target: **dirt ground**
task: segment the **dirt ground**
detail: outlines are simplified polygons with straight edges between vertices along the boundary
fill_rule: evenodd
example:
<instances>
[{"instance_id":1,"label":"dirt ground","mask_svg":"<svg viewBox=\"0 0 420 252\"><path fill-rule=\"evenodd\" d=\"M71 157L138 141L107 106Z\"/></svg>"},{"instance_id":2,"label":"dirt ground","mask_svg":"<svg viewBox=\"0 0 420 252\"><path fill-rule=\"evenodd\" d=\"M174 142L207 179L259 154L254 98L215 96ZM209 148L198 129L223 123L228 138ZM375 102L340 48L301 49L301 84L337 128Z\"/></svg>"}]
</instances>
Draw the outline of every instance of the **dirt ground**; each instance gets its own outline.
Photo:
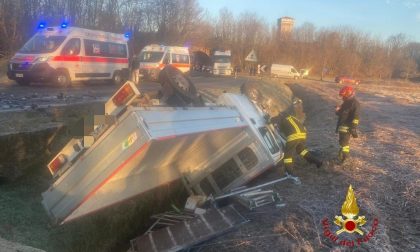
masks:
<instances>
[{"instance_id":1,"label":"dirt ground","mask_svg":"<svg viewBox=\"0 0 420 252\"><path fill-rule=\"evenodd\" d=\"M275 185L276 189L283 198L286 204L285 208L276 208L272 206L261 207L252 212L244 212L245 216L251 220L234 232L195 247L196 251L344 251L350 250L359 251L420 251L420 169L418 164L420 153L420 85L393 82L387 83L372 82L360 85L357 89L357 97L361 103L362 109L359 138L351 140L351 159L341 166L334 162L338 149L338 136L334 133L336 120L334 106L341 103L337 94L341 86L331 82L304 80L289 85L296 95L303 99L307 116L306 125L309 132L308 147L321 151L327 163L320 170L301 161L297 166L296 173L302 179L302 185L296 185L290 182ZM359 245L355 242L353 247L336 244L324 236L322 220L328 217L331 233L339 229L333 222L334 216L341 215L341 207L350 184L354 189L361 215L366 217L367 223L361 227L365 237L371 231L374 218L378 219L379 223L372 237ZM255 184L279 177L279 171L275 168L256 180ZM339 240L355 241L363 236L356 234L341 234Z\"/></svg>"},{"instance_id":2,"label":"dirt ground","mask_svg":"<svg viewBox=\"0 0 420 252\"><path fill-rule=\"evenodd\" d=\"M308 144L310 148L319 150L327 161L323 168L318 169L299 160L295 173L302 179L302 185L296 185L289 181L276 185L275 188L283 198L286 207L265 206L251 212L241 211L250 221L234 231L195 247L191 251L344 251L348 250L361 251L420 251L420 219L419 214L420 202L420 169L417 164L420 154L419 138L420 128L420 86L413 84L390 82L385 83L373 82L362 84L357 88L357 96L362 106L362 113L359 138L351 140L351 159L343 165L338 165L333 162L338 150L337 136L334 132L336 120L334 106L341 103L337 94L341 86L334 83L308 80L301 80L288 84L295 94L303 100L307 114ZM58 236L60 231L52 229L41 205L39 192L43 191L48 184L47 176L42 176L35 179L25 179L2 187L2 203L12 202L20 211L15 211L9 208L0 212L0 236L6 239L48 250L47 244L53 235ZM355 244L353 248L336 244L325 237L321 221L325 218L329 219L331 233L339 229L333 222L334 216L341 215L341 206L345 198L350 183L354 188L361 215L366 216L367 223L361 227L365 237L372 228L374 218L379 219L379 224L372 238L360 246ZM256 179L253 184L264 182L280 177L278 169L274 168ZM209 89L202 89L205 95L214 99L223 90ZM340 239L353 240L362 237L356 234L341 234ZM227 88L227 92L239 92L239 87ZM6 241L0 241L0 252L3 243L12 246ZM79 251L78 249L62 248L66 250Z\"/></svg>"}]
</instances>

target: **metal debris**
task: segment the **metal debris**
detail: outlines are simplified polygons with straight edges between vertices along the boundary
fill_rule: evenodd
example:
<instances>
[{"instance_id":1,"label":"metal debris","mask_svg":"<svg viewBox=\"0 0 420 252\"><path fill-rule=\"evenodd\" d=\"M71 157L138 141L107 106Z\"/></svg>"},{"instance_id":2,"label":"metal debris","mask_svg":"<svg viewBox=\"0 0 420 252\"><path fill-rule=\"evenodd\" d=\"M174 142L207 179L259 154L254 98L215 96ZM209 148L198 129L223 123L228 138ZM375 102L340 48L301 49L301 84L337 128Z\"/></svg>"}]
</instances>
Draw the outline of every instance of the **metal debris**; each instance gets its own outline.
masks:
<instances>
[{"instance_id":1,"label":"metal debris","mask_svg":"<svg viewBox=\"0 0 420 252\"><path fill-rule=\"evenodd\" d=\"M221 208L212 208L208 210L202 215L198 215L194 218L186 218L177 222L168 221L168 214L160 215L159 216L160 223L169 224L162 228L145 234L135 239L131 240L131 247L129 251L133 252L138 251L146 252L151 251L155 252L162 251L178 251L189 248L197 244L225 233L237 226L248 221L231 205Z\"/></svg>"}]
</instances>

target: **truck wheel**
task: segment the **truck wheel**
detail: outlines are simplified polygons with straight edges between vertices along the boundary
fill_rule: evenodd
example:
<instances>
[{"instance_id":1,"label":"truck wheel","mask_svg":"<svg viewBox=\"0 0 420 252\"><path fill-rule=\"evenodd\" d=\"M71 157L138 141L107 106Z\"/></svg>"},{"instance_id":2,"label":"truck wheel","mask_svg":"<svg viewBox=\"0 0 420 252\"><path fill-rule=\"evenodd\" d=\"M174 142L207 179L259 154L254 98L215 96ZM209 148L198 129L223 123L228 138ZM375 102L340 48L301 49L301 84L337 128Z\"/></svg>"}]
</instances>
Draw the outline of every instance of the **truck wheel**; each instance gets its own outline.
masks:
<instances>
[{"instance_id":1,"label":"truck wheel","mask_svg":"<svg viewBox=\"0 0 420 252\"><path fill-rule=\"evenodd\" d=\"M121 71L115 71L112 78L112 83L115 85L121 85L123 81L123 77Z\"/></svg>"},{"instance_id":2,"label":"truck wheel","mask_svg":"<svg viewBox=\"0 0 420 252\"><path fill-rule=\"evenodd\" d=\"M29 81L25 79L18 79L20 80L15 80L18 85L22 86L26 86L30 85L30 81Z\"/></svg>"},{"instance_id":3,"label":"truck wheel","mask_svg":"<svg viewBox=\"0 0 420 252\"><path fill-rule=\"evenodd\" d=\"M69 74L64 70L58 70L54 77L54 83L59 86L62 87L66 87L71 85L71 82Z\"/></svg>"},{"instance_id":4,"label":"truck wheel","mask_svg":"<svg viewBox=\"0 0 420 252\"><path fill-rule=\"evenodd\" d=\"M202 106L203 103L199 96L197 91L191 79L186 76L179 70L172 66L168 65L160 72L159 77L159 81L162 86L162 93L172 94L172 97L177 97L181 99L183 103L187 104L192 103L197 106Z\"/></svg>"}]
</instances>

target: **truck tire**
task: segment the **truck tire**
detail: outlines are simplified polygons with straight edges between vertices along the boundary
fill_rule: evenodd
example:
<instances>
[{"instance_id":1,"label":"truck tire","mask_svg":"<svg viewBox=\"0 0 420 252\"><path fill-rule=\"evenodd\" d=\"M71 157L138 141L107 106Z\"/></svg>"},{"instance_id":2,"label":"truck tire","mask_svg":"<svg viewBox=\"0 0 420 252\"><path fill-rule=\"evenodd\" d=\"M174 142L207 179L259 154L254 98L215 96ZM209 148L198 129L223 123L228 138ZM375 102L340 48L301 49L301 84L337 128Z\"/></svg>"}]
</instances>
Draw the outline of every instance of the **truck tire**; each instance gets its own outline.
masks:
<instances>
[{"instance_id":1,"label":"truck tire","mask_svg":"<svg viewBox=\"0 0 420 252\"><path fill-rule=\"evenodd\" d=\"M15 80L18 85L22 86L26 86L30 85L30 81L25 79L17 79L19 80Z\"/></svg>"},{"instance_id":2,"label":"truck tire","mask_svg":"<svg viewBox=\"0 0 420 252\"><path fill-rule=\"evenodd\" d=\"M71 86L71 80L69 75L67 71L65 70L59 70L55 73L53 82L58 86L63 87Z\"/></svg>"},{"instance_id":3,"label":"truck tire","mask_svg":"<svg viewBox=\"0 0 420 252\"><path fill-rule=\"evenodd\" d=\"M170 65L168 65L160 72L158 80L162 87L162 92L166 96L172 96L166 98L176 98L181 100L186 104L191 104L191 103L195 106L200 106L204 105L191 79L184 75L181 71L174 67Z\"/></svg>"},{"instance_id":4,"label":"truck tire","mask_svg":"<svg viewBox=\"0 0 420 252\"><path fill-rule=\"evenodd\" d=\"M112 77L112 83L115 85L121 85L123 82L123 76L121 71L117 70L118 71L115 71Z\"/></svg>"}]
</instances>

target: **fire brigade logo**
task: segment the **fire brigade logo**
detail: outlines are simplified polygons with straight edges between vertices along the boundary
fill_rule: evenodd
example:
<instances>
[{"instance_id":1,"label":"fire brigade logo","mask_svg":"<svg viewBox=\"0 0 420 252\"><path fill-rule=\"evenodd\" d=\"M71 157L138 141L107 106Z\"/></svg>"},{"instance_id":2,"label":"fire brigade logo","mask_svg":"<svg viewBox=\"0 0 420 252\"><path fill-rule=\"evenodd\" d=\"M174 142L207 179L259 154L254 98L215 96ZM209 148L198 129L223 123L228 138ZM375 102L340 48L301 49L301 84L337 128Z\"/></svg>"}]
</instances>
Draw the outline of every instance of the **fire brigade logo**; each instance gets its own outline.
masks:
<instances>
[{"instance_id":1,"label":"fire brigade logo","mask_svg":"<svg viewBox=\"0 0 420 252\"><path fill-rule=\"evenodd\" d=\"M379 222L377 218L373 218L373 221L371 229L365 236L364 232L359 228L366 224L366 220L365 216L358 216L359 210L354 192L352 186L350 185L344 202L341 209L342 216L335 216L334 223L340 228L334 232L331 228L328 218L323 218L322 224L324 231L323 233L325 237L329 238L330 241L341 246L354 247L355 245L359 246L363 243L368 242L374 235L377 229ZM345 238L341 239L338 236L344 232L350 233L357 233L360 235L353 240L349 240Z\"/></svg>"},{"instance_id":2,"label":"fire brigade logo","mask_svg":"<svg viewBox=\"0 0 420 252\"><path fill-rule=\"evenodd\" d=\"M350 185L348 189L347 195L345 200L342 206L341 211L342 215L346 217L344 220L342 216L335 216L335 220L334 223L342 228L336 232L337 236L343 232L351 233L356 232L361 235L364 233L357 227L362 226L366 223L365 216L358 216L359 210L354 193L352 186Z\"/></svg>"}]
</instances>

